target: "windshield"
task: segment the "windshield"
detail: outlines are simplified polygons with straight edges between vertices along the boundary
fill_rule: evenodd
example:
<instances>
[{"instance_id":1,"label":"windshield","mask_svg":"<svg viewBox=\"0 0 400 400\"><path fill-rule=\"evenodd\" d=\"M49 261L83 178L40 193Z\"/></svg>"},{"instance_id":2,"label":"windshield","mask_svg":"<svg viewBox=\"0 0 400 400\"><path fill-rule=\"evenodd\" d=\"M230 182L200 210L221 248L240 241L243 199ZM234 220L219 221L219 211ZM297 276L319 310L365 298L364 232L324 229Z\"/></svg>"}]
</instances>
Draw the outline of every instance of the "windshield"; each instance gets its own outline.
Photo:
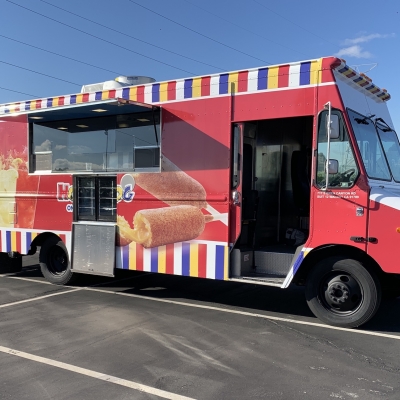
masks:
<instances>
[{"instance_id":1,"label":"windshield","mask_svg":"<svg viewBox=\"0 0 400 400\"><path fill-rule=\"evenodd\" d=\"M376 125L378 129L377 129L382 145L384 149L389 166L395 181L400 182L400 147L397 135L390 127L377 123Z\"/></svg>"},{"instance_id":2,"label":"windshield","mask_svg":"<svg viewBox=\"0 0 400 400\"><path fill-rule=\"evenodd\" d=\"M391 180L391 176L387 162L384 153L383 149L373 122L370 118L362 115L351 110L348 110L348 112L351 123L364 164L367 174L371 178L389 181Z\"/></svg>"}]
</instances>

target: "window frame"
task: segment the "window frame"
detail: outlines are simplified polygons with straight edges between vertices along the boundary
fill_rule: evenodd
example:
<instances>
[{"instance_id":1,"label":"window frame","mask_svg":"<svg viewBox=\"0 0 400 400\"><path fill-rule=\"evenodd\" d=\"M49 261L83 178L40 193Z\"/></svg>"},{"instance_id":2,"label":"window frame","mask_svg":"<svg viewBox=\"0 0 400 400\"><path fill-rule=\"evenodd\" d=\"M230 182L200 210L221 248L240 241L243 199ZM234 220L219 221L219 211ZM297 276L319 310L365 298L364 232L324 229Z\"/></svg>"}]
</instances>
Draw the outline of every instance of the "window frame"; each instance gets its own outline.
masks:
<instances>
[{"instance_id":1,"label":"window frame","mask_svg":"<svg viewBox=\"0 0 400 400\"><path fill-rule=\"evenodd\" d=\"M108 155L106 156L107 168L103 170L99 170L87 171L83 169L77 170L68 170L58 171L53 169L53 159L51 170L45 169L36 169L36 155L34 141L34 124L41 124L36 121L28 121L28 132L29 136L28 143L28 160L29 174L36 175L49 175L66 174L71 175L94 174L114 175L119 173L130 172L150 172L154 173L161 172L162 148L162 107L154 107L151 111L152 118L150 126L154 131L153 135L156 135L156 140L154 145L150 146L132 146L133 168L122 168L114 169L108 168ZM135 162L135 154L137 150L149 148L155 148L155 154L158 150L158 165L151 167L136 167ZM116 113L109 116L117 118L118 115L135 115L135 113L120 114ZM72 118L69 120L64 119L61 121L78 121L85 118ZM116 125L115 132L116 133L121 130ZM60 130L60 134L67 131ZM154 115L158 111L158 116Z\"/></svg>"},{"instance_id":2,"label":"window frame","mask_svg":"<svg viewBox=\"0 0 400 400\"><path fill-rule=\"evenodd\" d=\"M386 182L392 182L393 178L389 163L388 162L385 150L384 149L378 132L377 131L374 121L369 117L362 114L357 111L347 107L346 110L349 121L354 137L358 152L359 152L361 161L362 161L363 165L366 175L369 179ZM390 179L386 179L374 177L370 176L368 173L362 153L362 152L358 145L357 140L357 136L354 131L353 126L349 112L350 111L357 114L362 117L364 117L370 120L375 130L378 141L379 144L387 166L390 177Z\"/></svg>"},{"instance_id":3,"label":"window frame","mask_svg":"<svg viewBox=\"0 0 400 400\"><path fill-rule=\"evenodd\" d=\"M344 114L342 110L335 108L331 108L331 115L338 115L339 119L340 131L339 139L330 139L331 145L336 142L343 141L343 138L347 135L349 145L355 164L358 174L354 177L353 184L350 186L345 187L339 186L329 186L325 189L334 190L340 190L340 191L353 189L355 185L361 174L361 169L358 161L356 155L355 149L351 140L351 136L350 131L347 126L346 121ZM316 145L317 145L314 158L315 162L314 187L319 190L323 189L325 185L318 185L318 149L320 129L324 115L328 115L328 110L321 110L318 116L316 138ZM326 175L325 177L324 184L326 181Z\"/></svg>"},{"instance_id":4,"label":"window frame","mask_svg":"<svg viewBox=\"0 0 400 400\"><path fill-rule=\"evenodd\" d=\"M117 206L118 202L117 197L117 176L115 175L82 174L74 176L73 185L74 189L73 198L73 218L74 222L106 222L117 223ZM99 180L109 178L114 178L116 195L115 200L115 215L108 216L100 215L100 207ZM80 217L79 212L79 190L80 186L78 182L83 178L88 178L94 180L94 217Z\"/></svg>"}]
</instances>

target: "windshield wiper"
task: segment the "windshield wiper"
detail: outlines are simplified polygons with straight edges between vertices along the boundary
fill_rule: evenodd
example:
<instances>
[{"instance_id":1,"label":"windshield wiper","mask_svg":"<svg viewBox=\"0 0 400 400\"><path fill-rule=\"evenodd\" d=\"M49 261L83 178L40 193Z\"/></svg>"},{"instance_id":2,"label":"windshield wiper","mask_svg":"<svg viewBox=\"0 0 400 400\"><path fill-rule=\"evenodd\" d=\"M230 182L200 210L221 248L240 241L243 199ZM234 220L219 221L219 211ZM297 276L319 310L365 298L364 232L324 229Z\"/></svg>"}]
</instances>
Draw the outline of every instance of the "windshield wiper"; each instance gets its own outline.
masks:
<instances>
[{"instance_id":1,"label":"windshield wiper","mask_svg":"<svg viewBox=\"0 0 400 400\"><path fill-rule=\"evenodd\" d=\"M367 119L371 119L376 115L372 115L370 116L366 116L363 118L354 118L357 123L360 124L369 125L369 122L368 124Z\"/></svg>"},{"instance_id":2,"label":"windshield wiper","mask_svg":"<svg viewBox=\"0 0 400 400\"><path fill-rule=\"evenodd\" d=\"M378 121L386 125L387 128L381 130L384 132L389 132L394 130L382 119L384 118L376 118L375 121L375 125L376 125Z\"/></svg>"}]
</instances>

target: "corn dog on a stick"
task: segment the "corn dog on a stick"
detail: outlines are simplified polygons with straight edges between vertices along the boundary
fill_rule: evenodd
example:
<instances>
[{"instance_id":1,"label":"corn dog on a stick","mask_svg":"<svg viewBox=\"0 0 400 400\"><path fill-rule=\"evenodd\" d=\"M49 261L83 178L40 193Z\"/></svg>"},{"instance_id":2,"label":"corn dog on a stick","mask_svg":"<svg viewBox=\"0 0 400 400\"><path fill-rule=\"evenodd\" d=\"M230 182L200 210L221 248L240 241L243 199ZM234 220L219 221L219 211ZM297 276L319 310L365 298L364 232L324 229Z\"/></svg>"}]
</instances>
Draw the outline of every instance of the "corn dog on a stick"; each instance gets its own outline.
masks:
<instances>
[{"instance_id":1,"label":"corn dog on a stick","mask_svg":"<svg viewBox=\"0 0 400 400\"><path fill-rule=\"evenodd\" d=\"M158 173L136 173L132 175L139 186L160 200L171 206L184 205L190 205L200 209L207 207L206 196L206 192L203 186L197 181L182 171L174 164L163 156L162 167L162 172Z\"/></svg>"},{"instance_id":2,"label":"corn dog on a stick","mask_svg":"<svg viewBox=\"0 0 400 400\"><path fill-rule=\"evenodd\" d=\"M156 209L150 209L137 211L134 217L134 228L130 233L130 237L137 243L141 244L146 248L150 248L160 246L171 243L186 241L196 238L203 232L205 224L204 216L200 210L194 206L182 205L180 206L168 207Z\"/></svg>"}]
</instances>

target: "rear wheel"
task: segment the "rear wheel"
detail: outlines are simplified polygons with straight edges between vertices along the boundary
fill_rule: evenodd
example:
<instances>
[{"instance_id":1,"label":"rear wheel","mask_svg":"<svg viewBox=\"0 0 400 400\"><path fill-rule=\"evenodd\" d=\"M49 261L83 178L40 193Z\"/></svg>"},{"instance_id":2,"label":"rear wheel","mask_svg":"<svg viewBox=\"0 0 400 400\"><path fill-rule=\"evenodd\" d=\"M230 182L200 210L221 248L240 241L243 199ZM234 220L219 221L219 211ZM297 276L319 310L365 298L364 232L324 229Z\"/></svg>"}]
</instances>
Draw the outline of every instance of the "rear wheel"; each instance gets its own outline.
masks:
<instances>
[{"instance_id":1,"label":"rear wheel","mask_svg":"<svg viewBox=\"0 0 400 400\"><path fill-rule=\"evenodd\" d=\"M47 239L40 249L39 261L42 274L46 279L52 283L62 285L70 283L75 279L75 275L71 270L71 266L69 260L68 252L62 240L55 236Z\"/></svg>"},{"instance_id":2,"label":"rear wheel","mask_svg":"<svg viewBox=\"0 0 400 400\"><path fill-rule=\"evenodd\" d=\"M350 328L357 327L367 322L375 314L379 307L381 296L380 284L373 274L366 269L361 263L353 259L348 259L344 257L331 257L318 262L310 273L307 279L306 290L306 298L309 306L314 315L326 323L331 325Z\"/></svg>"}]
</instances>

